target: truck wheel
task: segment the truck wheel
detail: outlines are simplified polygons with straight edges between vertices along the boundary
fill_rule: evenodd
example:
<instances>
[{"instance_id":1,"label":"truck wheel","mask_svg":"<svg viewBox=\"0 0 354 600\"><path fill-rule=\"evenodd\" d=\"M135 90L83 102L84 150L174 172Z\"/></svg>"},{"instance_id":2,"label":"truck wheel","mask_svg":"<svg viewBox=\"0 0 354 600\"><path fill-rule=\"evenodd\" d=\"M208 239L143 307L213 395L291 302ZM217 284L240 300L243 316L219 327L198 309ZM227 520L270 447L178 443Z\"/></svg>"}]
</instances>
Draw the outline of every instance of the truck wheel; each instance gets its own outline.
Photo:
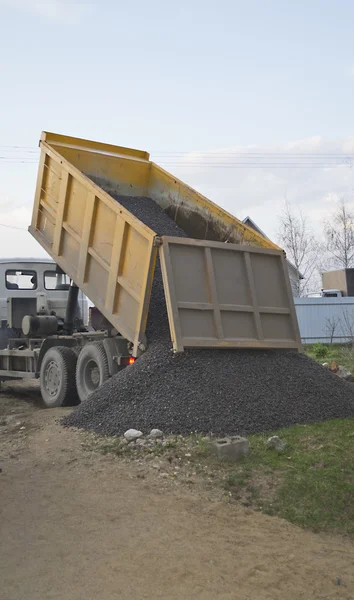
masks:
<instances>
[{"instance_id":1,"label":"truck wheel","mask_svg":"<svg viewBox=\"0 0 354 600\"><path fill-rule=\"evenodd\" d=\"M78 399L76 387L75 375L77 356L73 349L66 347L56 346L49 349L45 354L42 361L40 372L40 386L42 398L45 405L50 408L55 407L73 405L78 404Z\"/></svg>"},{"instance_id":2,"label":"truck wheel","mask_svg":"<svg viewBox=\"0 0 354 600\"><path fill-rule=\"evenodd\" d=\"M84 346L79 355L76 368L76 384L79 397L82 403L100 386L110 377L107 355L103 345L101 342L95 342Z\"/></svg>"}]
</instances>

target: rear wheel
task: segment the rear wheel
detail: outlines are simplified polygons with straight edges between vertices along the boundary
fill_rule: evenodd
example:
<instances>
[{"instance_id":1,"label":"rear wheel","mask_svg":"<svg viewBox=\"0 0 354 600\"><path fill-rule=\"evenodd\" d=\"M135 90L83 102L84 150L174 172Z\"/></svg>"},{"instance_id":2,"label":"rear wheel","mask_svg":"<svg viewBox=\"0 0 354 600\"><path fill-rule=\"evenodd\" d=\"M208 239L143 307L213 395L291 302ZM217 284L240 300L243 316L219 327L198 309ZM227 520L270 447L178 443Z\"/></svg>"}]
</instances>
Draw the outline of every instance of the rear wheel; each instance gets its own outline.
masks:
<instances>
[{"instance_id":1,"label":"rear wheel","mask_svg":"<svg viewBox=\"0 0 354 600\"><path fill-rule=\"evenodd\" d=\"M77 392L82 403L110 377L107 355L103 345L101 342L86 344L81 351L78 358L76 368L76 380Z\"/></svg>"},{"instance_id":2,"label":"rear wheel","mask_svg":"<svg viewBox=\"0 0 354 600\"><path fill-rule=\"evenodd\" d=\"M40 372L40 385L42 398L45 405L50 408L55 407L73 405L78 404L78 397L76 387L75 374L77 358L77 354L73 349L66 347L56 346L47 351L42 361Z\"/></svg>"}]
</instances>

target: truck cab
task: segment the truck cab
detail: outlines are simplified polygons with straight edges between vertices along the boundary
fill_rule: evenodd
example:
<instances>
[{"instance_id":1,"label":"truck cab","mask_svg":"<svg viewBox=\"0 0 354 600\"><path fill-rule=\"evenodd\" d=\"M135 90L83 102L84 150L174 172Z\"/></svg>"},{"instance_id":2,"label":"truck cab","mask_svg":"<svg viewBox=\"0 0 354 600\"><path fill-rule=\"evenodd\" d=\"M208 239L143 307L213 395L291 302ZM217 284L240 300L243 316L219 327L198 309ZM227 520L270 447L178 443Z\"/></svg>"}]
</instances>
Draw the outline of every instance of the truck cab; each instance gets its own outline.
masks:
<instances>
[{"instance_id":1,"label":"truck cab","mask_svg":"<svg viewBox=\"0 0 354 600\"><path fill-rule=\"evenodd\" d=\"M9 338L20 338L22 327L22 320L25 315L49 315L54 314L60 319L64 320L70 285L70 278L59 270L56 264L52 259L18 258L11 259L0 259L0 349L6 348ZM88 304L87 299L81 291L78 300L81 318L86 325L88 321Z\"/></svg>"}]
</instances>

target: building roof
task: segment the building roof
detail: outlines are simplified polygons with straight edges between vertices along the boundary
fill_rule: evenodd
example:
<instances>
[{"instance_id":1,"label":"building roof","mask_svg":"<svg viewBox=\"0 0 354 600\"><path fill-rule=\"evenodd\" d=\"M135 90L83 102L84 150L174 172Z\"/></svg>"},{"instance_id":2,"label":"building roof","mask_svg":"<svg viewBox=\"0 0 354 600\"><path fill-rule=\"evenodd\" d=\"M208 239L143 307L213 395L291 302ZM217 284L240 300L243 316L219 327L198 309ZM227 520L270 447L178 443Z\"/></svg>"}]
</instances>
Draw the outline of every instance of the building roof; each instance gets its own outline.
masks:
<instances>
[{"instance_id":1,"label":"building roof","mask_svg":"<svg viewBox=\"0 0 354 600\"><path fill-rule=\"evenodd\" d=\"M242 222L252 228L265 238L269 240L271 239L258 227L258 225L250 218L252 217L247 216ZM298 274L300 279L304 279L304 277L301 273L296 267L290 260L286 259L287 262L289 266L295 270Z\"/></svg>"},{"instance_id":2,"label":"building roof","mask_svg":"<svg viewBox=\"0 0 354 600\"><path fill-rule=\"evenodd\" d=\"M259 226L251 219L252 218L248 216L242 221L245 225L246 224L255 230L265 238L269 240L271 239L259 228Z\"/></svg>"}]
</instances>

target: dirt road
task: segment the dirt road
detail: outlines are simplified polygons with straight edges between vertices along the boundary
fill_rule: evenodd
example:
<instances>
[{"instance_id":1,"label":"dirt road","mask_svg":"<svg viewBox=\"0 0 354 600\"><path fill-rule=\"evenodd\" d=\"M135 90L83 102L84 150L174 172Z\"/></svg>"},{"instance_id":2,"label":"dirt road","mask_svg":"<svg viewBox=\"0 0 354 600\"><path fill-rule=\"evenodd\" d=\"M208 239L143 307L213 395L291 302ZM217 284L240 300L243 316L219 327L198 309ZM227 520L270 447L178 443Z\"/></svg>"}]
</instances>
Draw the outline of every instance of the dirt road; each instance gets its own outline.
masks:
<instances>
[{"instance_id":1,"label":"dirt road","mask_svg":"<svg viewBox=\"0 0 354 600\"><path fill-rule=\"evenodd\" d=\"M343 538L318 535L303 531L280 520L220 502L209 501L181 487L173 489L156 474L147 474L142 480L138 465L122 463L119 459L84 450L82 446L83 434L62 429L57 421L64 410L42 410L36 386L30 388L12 384L0 393L0 512L0 600L7 600L135 600L155 598L178 600L190 598L232 600L352 599L354 595L354 543Z\"/></svg>"}]
</instances>

